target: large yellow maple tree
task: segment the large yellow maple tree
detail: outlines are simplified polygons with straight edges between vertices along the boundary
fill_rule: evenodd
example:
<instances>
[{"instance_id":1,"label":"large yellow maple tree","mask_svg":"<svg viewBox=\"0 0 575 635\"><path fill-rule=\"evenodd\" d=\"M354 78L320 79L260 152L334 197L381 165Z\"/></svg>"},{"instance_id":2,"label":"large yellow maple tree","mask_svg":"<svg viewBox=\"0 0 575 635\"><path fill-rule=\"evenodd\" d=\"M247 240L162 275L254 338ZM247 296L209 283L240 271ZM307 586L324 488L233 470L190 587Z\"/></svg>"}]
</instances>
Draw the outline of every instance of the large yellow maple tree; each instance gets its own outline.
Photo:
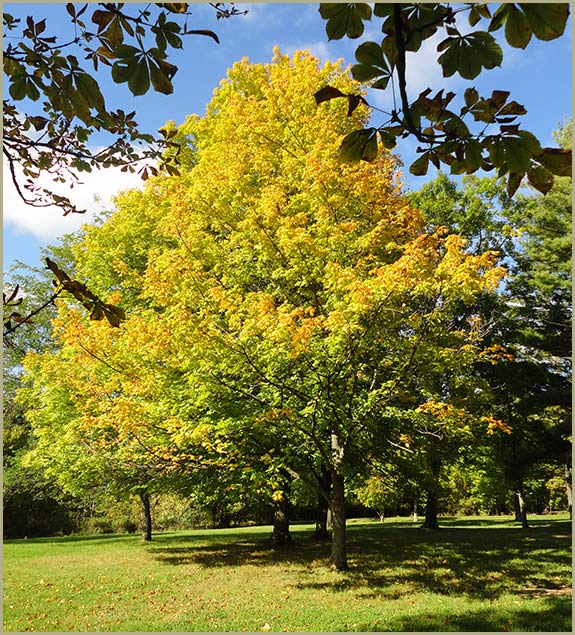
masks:
<instances>
[{"instance_id":1,"label":"large yellow maple tree","mask_svg":"<svg viewBox=\"0 0 575 635\"><path fill-rule=\"evenodd\" d=\"M495 289L504 273L494 253L467 255L463 240L442 230L427 234L421 214L405 203L397 158L385 152L369 163L341 163L337 151L343 136L365 124L370 114L365 106L354 104L352 117L342 99L316 105L312 94L329 83L347 94L361 89L339 62L322 65L309 52L286 56L276 50L271 64L236 63L215 92L204 116L191 116L176 132L178 138L187 142L186 169L180 176L152 178L144 195L129 194L118 202L120 211L90 235L79 255L85 275L100 279L99 293L114 280L113 303L125 305L128 318L118 329L67 319L61 321L68 349L86 362L85 347L91 351L90 361L120 369L106 371L106 381L117 382L105 413L92 402L94 426L112 425L129 438L158 426L163 433L150 435L170 466L179 452L192 464L203 451L238 461L238 450L256 439L262 455L285 474L313 482L322 469L331 471L332 565L340 570L347 567L345 528L345 480L372 453L399 439L411 411L433 400L448 404L456 378L466 373L479 352L482 327L475 315L469 320L459 309ZM135 226L140 214L152 224L142 237ZM85 415L88 396L75 393ZM98 261L108 275L92 273ZM114 254L104 263L107 243ZM98 366L87 381L97 382Z\"/></svg>"}]
</instances>

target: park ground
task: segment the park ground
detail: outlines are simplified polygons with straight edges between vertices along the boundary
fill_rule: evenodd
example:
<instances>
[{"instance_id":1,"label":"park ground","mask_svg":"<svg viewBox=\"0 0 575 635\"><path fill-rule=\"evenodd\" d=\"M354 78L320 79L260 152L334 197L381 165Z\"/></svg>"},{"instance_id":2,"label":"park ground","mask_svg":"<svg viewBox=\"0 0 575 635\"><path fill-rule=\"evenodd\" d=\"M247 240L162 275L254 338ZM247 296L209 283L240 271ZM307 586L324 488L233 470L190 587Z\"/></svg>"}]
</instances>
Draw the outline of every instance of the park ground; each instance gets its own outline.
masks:
<instances>
[{"instance_id":1,"label":"park ground","mask_svg":"<svg viewBox=\"0 0 575 635\"><path fill-rule=\"evenodd\" d=\"M4 631L144 632L309 631L452 631L571 632L572 599L571 522L566 514L531 517L531 529L523 530L509 517L483 517L444 519L439 531L426 531L405 519L388 519L382 524L371 519L349 521L349 572L333 572L328 566L329 544L312 542L312 525L293 525L293 545L274 551L268 543L271 527L255 527L156 534L152 543L145 544L135 535L87 536L4 541Z\"/></svg>"}]
</instances>

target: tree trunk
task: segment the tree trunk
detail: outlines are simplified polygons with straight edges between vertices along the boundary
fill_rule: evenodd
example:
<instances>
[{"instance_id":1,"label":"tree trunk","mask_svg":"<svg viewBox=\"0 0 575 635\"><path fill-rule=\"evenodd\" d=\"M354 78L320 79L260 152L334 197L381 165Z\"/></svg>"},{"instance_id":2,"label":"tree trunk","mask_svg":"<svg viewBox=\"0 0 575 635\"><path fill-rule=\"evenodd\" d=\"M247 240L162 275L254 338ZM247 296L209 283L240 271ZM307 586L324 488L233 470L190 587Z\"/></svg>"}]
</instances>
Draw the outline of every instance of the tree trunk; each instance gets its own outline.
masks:
<instances>
[{"instance_id":1,"label":"tree trunk","mask_svg":"<svg viewBox=\"0 0 575 635\"><path fill-rule=\"evenodd\" d=\"M568 505L568 508L570 519L572 519L572 478L571 471L567 465L565 465L564 468L565 487Z\"/></svg>"},{"instance_id":2,"label":"tree trunk","mask_svg":"<svg viewBox=\"0 0 575 635\"><path fill-rule=\"evenodd\" d=\"M152 520L151 511L150 498L148 493L140 493L139 495L141 503L142 521L142 539L147 542L152 540Z\"/></svg>"},{"instance_id":3,"label":"tree trunk","mask_svg":"<svg viewBox=\"0 0 575 635\"><path fill-rule=\"evenodd\" d=\"M346 525L345 502L345 489L343 476L332 469L331 509L332 515L332 538L331 559L332 567L338 570L343 571L348 569L346 550Z\"/></svg>"},{"instance_id":4,"label":"tree trunk","mask_svg":"<svg viewBox=\"0 0 575 635\"><path fill-rule=\"evenodd\" d=\"M274 501L274 525L271 540L273 547L280 547L291 543L292 539L289 528L289 501L285 493L281 492L281 497Z\"/></svg>"},{"instance_id":5,"label":"tree trunk","mask_svg":"<svg viewBox=\"0 0 575 635\"><path fill-rule=\"evenodd\" d=\"M439 529L438 520L438 487L439 485L438 480L440 468L440 462L436 460L432 460L430 464L431 470L433 477L433 481L431 485L427 490L427 498L425 512L425 520L422 527L428 529Z\"/></svg>"},{"instance_id":6,"label":"tree trunk","mask_svg":"<svg viewBox=\"0 0 575 635\"><path fill-rule=\"evenodd\" d=\"M329 493L330 495L331 481L331 473L328 469L324 467L319 478L319 486L322 491L318 492L316 523L315 531L312 537L315 540L326 541L330 539L330 535L328 531Z\"/></svg>"},{"instance_id":7,"label":"tree trunk","mask_svg":"<svg viewBox=\"0 0 575 635\"><path fill-rule=\"evenodd\" d=\"M516 488L513 498L514 498L514 505L515 509L516 521L521 522L522 528L526 529L530 527L529 526L527 520L527 515L526 508L523 491L522 482L520 479L517 481Z\"/></svg>"}]
</instances>

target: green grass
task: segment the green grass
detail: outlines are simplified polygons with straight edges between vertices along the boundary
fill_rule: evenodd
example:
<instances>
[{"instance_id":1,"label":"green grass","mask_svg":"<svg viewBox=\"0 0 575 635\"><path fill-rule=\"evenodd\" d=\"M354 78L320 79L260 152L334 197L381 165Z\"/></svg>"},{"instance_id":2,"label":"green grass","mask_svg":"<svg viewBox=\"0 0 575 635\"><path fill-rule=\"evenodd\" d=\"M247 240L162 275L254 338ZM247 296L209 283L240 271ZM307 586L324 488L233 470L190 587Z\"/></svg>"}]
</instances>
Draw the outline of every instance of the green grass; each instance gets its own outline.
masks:
<instances>
[{"instance_id":1,"label":"green grass","mask_svg":"<svg viewBox=\"0 0 575 635\"><path fill-rule=\"evenodd\" d=\"M82 537L6 541L4 545L4 631L73 631L77 632L162 631L256 631L269 628L274 631L514 631L571 632L571 524L566 515L533 517L531 530L522 530L507 518L479 518L444 521L439 532L424 531L406 520L349 521L349 573L333 572L328 565L329 545L310 541L310 525L293 526L294 544L284 550L271 550L268 543L270 527L157 534L152 543L144 546L136 536Z\"/></svg>"}]
</instances>

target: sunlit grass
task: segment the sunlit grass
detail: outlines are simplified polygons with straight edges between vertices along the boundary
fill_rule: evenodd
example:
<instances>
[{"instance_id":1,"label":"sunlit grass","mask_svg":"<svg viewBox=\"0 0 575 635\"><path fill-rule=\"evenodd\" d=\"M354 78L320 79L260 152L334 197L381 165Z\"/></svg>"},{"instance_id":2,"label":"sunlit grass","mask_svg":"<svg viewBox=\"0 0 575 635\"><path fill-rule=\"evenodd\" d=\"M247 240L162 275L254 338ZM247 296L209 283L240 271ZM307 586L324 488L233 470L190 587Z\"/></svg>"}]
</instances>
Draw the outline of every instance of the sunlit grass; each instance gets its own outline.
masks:
<instances>
[{"instance_id":1,"label":"sunlit grass","mask_svg":"<svg viewBox=\"0 0 575 635\"><path fill-rule=\"evenodd\" d=\"M349 573L333 572L328 565L329 545L310 541L311 526L295 525L293 546L273 551L267 541L271 530L266 527L159 534L150 545L143 545L137 536L124 536L6 541L4 548L4 631L73 631L77 632L158 631L272 631L571 631L571 524L565 516L533 518L531 530L523 531L507 518L482 518L445 521L440 532L428 532L403 519L391 519L383 524L373 521L352 521L349 525Z\"/></svg>"}]
</instances>

